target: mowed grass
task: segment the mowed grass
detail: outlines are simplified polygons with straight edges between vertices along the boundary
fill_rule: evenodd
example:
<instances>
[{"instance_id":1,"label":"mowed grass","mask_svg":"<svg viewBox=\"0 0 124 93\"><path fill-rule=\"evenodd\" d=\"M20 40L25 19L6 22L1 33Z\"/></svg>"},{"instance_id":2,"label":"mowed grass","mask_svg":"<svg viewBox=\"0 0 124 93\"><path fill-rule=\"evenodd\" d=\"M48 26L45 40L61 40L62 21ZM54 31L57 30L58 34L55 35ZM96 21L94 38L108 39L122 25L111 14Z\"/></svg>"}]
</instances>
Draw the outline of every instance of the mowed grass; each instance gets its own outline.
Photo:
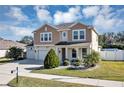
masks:
<instances>
[{"instance_id":1,"label":"mowed grass","mask_svg":"<svg viewBox=\"0 0 124 93\"><path fill-rule=\"evenodd\" d=\"M11 81L10 81L8 85L10 86L17 87L92 87L88 85L87 85L72 83L68 83L56 81L43 79L32 78L28 77L21 77L20 75L18 84L16 83L16 79L14 79Z\"/></svg>"},{"instance_id":2,"label":"mowed grass","mask_svg":"<svg viewBox=\"0 0 124 93\"><path fill-rule=\"evenodd\" d=\"M0 59L0 64L8 63L14 60L12 59L3 57L1 58Z\"/></svg>"},{"instance_id":3,"label":"mowed grass","mask_svg":"<svg viewBox=\"0 0 124 93\"><path fill-rule=\"evenodd\" d=\"M34 73L38 73L51 74L57 75L72 76L77 77L88 78L101 79L108 80L123 81L124 81L124 61L115 61L117 62L111 61L102 61L99 63L99 67L95 69L91 70L76 70L60 69L47 69L35 70L31 71Z\"/></svg>"}]
</instances>

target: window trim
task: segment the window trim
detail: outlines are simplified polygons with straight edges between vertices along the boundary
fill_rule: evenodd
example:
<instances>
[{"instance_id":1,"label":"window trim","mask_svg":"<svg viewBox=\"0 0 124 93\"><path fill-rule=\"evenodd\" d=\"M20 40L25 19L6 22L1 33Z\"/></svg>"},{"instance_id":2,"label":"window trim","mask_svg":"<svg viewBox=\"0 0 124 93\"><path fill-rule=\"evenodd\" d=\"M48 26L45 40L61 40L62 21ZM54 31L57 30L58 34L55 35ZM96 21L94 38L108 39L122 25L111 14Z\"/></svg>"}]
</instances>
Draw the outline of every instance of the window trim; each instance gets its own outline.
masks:
<instances>
[{"instance_id":1,"label":"window trim","mask_svg":"<svg viewBox=\"0 0 124 93\"><path fill-rule=\"evenodd\" d=\"M68 32L66 31L62 31L61 34L61 41L68 41ZM67 39L63 40L64 36L63 38L63 33L66 33L66 38Z\"/></svg>"},{"instance_id":2,"label":"window trim","mask_svg":"<svg viewBox=\"0 0 124 93\"><path fill-rule=\"evenodd\" d=\"M52 32L44 32L40 33L40 42L48 42L52 42ZM45 40L44 36L45 36L46 33L47 35L48 40L46 41ZM51 34L51 40L49 40L49 34ZM41 36L43 35L43 41L41 40Z\"/></svg>"},{"instance_id":3,"label":"window trim","mask_svg":"<svg viewBox=\"0 0 124 93\"><path fill-rule=\"evenodd\" d=\"M74 29L76 30L72 30L72 41L79 41L84 40L82 41L86 40L86 30L84 29ZM83 31L84 33L84 39L80 39L80 31ZM74 39L74 32L77 31L78 33L78 39Z\"/></svg>"}]
</instances>

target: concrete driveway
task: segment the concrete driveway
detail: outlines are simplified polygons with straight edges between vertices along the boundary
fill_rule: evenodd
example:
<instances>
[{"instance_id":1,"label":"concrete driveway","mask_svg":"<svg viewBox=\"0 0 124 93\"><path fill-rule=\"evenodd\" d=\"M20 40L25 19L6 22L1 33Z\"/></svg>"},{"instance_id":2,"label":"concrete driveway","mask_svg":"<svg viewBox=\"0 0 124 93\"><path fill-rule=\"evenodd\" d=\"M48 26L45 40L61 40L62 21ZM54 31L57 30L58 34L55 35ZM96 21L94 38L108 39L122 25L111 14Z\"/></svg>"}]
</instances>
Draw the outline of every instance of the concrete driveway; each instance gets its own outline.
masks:
<instances>
[{"instance_id":1,"label":"concrete driveway","mask_svg":"<svg viewBox=\"0 0 124 93\"><path fill-rule=\"evenodd\" d=\"M0 86L4 86L8 84L8 82L12 80L16 75L16 73L11 74L11 70L15 70L17 66L19 69L19 74L26 73L32 71L34 69L39 69L42 65L43 67L42 63L39 62L35 60L31 60L25 59L27 60L23 60L17 61L13 63L9 63L1 65L0 66Z\"/></svg>"}]
</instances>

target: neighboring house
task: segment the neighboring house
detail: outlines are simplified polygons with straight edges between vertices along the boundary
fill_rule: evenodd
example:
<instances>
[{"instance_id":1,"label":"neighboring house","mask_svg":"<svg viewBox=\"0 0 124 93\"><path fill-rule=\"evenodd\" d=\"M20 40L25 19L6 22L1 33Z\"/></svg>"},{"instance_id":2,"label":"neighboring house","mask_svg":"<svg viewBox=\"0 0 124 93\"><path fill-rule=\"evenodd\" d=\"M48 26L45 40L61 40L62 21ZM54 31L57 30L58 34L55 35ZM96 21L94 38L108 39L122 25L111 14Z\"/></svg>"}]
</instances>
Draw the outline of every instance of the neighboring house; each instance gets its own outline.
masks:
<instances>
[{"instance_id":1,"label":"neighboring house","mask_svg":"<svg viewBox=\"0 0 124 93\"><path fill-rule=\"evenodd\" d=\"M66 23L58 25L55 25L45 24L40 28L37 30L33 32L34 36L34 45L32 46L27 46L27 58L33 58L31 59L41 60L43 61L47 54L50 49L53 48L56 52L56 53L59 57L62 62L65 58L71 59L70 60L78 58L81 59L88 54L92 53L91 52L91 50L99 51L98 44L98 34L93 27L85 25L79 22L75 23Z\"/></svg>"},{"instance_id":2,"label":"neighboring house","mask_svg":"<svg viewBox=\"0 0 124 93\"><path fill-rule=\"evenodd\" d=\"M26 51L26 45L21 43L15 42L10 40L6 40L2 38L0 38L0 57L5 57L7 52L9 48L13 47L17 47L25 50L23 51Z\"/></svg>"}]
</instances>

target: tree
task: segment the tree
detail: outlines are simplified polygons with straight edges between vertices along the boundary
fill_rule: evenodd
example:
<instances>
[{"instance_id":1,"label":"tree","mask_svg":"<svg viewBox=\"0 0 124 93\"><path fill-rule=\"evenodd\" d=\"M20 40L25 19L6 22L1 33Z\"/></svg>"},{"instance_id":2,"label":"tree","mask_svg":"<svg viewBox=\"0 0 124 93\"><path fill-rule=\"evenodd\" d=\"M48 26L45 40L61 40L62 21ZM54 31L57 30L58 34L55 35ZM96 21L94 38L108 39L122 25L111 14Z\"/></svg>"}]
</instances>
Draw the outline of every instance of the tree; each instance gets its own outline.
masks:
<instances>
[{"instance_id":1,"label":"tree","mask_svg":"<svg viewBox=\"0 0 124 93\"><path fill-rule=\"evenodd\" d=\"M104 35L100 35L98 36L99 40L98 38L99 45L103 46L104 45L106 44L106 39L107 39L105 35L107 34L102 34Z\"/></svg>"},{"instance_id":2,"label":"tree","mask_svg":"<svg viewBox=\"0 0 124 93\"><path fill-rule=\"evenodd\" d=\"M61 64L60 63L59 57L58 57L53 49L51 49L48 53L44 61L44 68L48 69L57 67Z\"/></svg>"},{"instance_id":3,"label":"tree","mask_svg":"<svg viewBox=\"0 0 124 93\"><path fill-rule=\"evenodd\" d=\"M12 58L15 60L17 60L23 57L22 53L23 55L23 50L19 48L15 47L11 47L8 52L7 55L7 57Z\"/></svg>"},{"instance_id":4,"label":"tree","mask_svg":"<svg viewBox=\"0 0 124 93\"><path fill-rule=\"evenodd\" d=\"M111 48L108 46L114 47L114 45L118 45L119 47L123 47L124 45L124 31L119 31L121 32L113 33L115 32L110 32L104 33L101 35L99 35L99 45L101 45L102 47ZM115 48L116 48L116 47L115 46Z\"/></svg>"},{"instance_id":5,"label":"tree","mask_svg":"<svg viewBox=\"0 0 124 93\"><path fill-rule=\"evenodd\" d=\"M33 37L31 36L25 36L19 41L18 42L26 44L32 44L33 42Z\"/></svg>"},{"instance_id":6,"label":"tree","mask_svg":"<svg viewBox=\"0 0 124 93\"><path fill-rule=\"evenodd\" d=\"M124 31L120 32L119 31L116 35L116 41L119 42L124 43Z\"/></svg>"}]
</instances>

